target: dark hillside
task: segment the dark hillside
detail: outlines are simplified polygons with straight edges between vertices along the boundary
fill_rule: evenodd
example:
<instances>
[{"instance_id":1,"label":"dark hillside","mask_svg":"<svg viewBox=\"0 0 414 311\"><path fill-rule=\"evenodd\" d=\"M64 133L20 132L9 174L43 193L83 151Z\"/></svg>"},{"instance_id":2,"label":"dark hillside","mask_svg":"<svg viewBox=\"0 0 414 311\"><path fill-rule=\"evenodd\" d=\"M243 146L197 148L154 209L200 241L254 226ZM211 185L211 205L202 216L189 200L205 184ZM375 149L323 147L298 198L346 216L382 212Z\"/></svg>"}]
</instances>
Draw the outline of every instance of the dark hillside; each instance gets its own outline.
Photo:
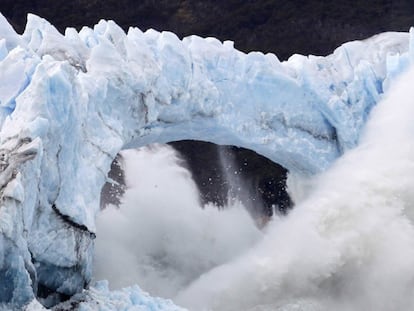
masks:
<instances>
[{"instance_id":1,"label":"dark hillside","mask_svg":"<svg viewBox=\"0 0 414 311\"><path fill-rule=\"evenodd\" d=\"M367 0L363 1L291 0L229 0L225 1L209 0L178 0L174 1L162 0L145 0L141 1L127 0L76 0L72 1L60 0L47 1L43 0L1 0L0 11L6 16L19 32L23 31L27 12L35 13L47 19L61 31L69 26L79 28L85 25L92 26L102 18L114 20L127 31L129 26L137 26L144 30L150 28L173 31L181 37L193 34L216 37L222 40L229 39L235 41L235 46L244 51L257 50L276 53L280 59L285 59L294 53L322 55L328 54L341 43L356 39L362 39L383 31L407 31L414 22L414 0Z\"/></svg>"}]
</instances>

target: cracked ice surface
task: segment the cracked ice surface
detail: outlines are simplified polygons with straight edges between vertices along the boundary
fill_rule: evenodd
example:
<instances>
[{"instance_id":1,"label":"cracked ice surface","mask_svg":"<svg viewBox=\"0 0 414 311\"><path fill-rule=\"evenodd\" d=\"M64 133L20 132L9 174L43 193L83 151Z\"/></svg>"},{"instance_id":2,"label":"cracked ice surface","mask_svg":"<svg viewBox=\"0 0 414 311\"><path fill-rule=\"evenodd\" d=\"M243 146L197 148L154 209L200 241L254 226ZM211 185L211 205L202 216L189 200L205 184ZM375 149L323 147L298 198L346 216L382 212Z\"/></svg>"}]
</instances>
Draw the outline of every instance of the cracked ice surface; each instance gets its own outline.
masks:
<instances>
[{"instance_id":1,"label":"cracked ice surface","mask_svg":"<svg viewBox=\"0 0 414 311\"><path fill-rule=\"evenodd\" d=\"M126 35L114 22L101 21L93 29L83 28L79 33L69 27L63 36L46 21L30 14L24 35L17 34L0 14L0 181L2 201L0 212L0 302L22 306L37 296L36 288L44 288L68 297L80 291L90 282L95 220L99 207L99 194L113 159L122 148L185 139L194 139L249 148L298 173L311 174L325 170L343 151L355 146L371 109L377 103L390 81L407 67L414 56L413 33L385 33L366 40L347 43L340 47L331 55L324 57L294 55L286 62L281 62L272 54L253 53L245 54L234 49L231 42L193 36L180 40L173 33L150 30L144 32L132 27Z\"/></svg>"}]
</instances>

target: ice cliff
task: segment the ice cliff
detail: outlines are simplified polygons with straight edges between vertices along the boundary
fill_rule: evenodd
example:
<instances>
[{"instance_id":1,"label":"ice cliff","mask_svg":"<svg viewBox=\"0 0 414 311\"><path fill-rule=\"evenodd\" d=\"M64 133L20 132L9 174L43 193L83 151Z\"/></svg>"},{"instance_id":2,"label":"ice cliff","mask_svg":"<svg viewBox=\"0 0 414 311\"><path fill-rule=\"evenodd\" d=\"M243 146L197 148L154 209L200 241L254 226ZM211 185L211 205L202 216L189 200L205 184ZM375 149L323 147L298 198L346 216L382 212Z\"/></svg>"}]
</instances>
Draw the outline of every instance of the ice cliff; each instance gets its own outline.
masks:
<instances>
[{"instance_id":1,"label":"ice cliff","mask_svg":"<svg viewBox=\"0 0 414 311\"><path fill-rule=\"evenodd\" d=\"M346 43L328 57L294 55L286 62L281 62L272 54L253 53L245 54L234 49L232 43L194 36L179 40L173 33L131 28L126 35L113 21L101 21L93 29L84 28L79 32L69 27L63 36L47 21L29 14L25 33L17 35L4 17L0 15L0 252L0 302L11 308L19 309L38 298L48 305L80 292L90 284L92 255L95 235L95 217L99 209L99 195L112 161L122 148L185 139L194 139L249 148L300 174L313 174L326 169L344 150L354 147L371 109L377 103L389 82L409 65L414 56L414 33L386 33L366 40ZM92 289L88 299L93 301L94 297ZM108 299L112 296L100 293ZM172 306L167 302L165 310Z\"/></svg>"}]
</instances>

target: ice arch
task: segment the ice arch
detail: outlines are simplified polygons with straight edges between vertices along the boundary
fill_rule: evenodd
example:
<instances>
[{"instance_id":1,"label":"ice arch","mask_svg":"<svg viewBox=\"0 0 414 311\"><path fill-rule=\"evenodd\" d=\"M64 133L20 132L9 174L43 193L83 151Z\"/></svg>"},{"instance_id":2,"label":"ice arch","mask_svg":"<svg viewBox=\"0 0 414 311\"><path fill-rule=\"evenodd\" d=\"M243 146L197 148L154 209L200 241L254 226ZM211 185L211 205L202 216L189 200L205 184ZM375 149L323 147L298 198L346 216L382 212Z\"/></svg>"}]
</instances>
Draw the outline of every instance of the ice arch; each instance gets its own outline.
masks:
<instances>
[{"instance_id":1,"label":"ice arch","mask_svg":"<svg viewBox=\"0 0 414 311\"><path fill-rule=\"evenodd\" d=\"M83 288L91 278L91 257L95 232L95 215L99 207L99 193L113 158L124 147L137 147L155 142L163 143L175 140L192 139L235 145L251 149L296 172L311 174L325 169L346 149L354 146L371 108L378 100L388 80L406 67L414 52L407 33L384 34L366 41L346 43L327 58L295 56L281 64L274 55L257 53L244 54L234 49L232 43L192 36L180 41L173 33L150 31L143 33L134 27L126 35L115 23L102 21L93 29L83 28L79 33L68 28L63 36L44 20L30 14L24 35L17 35L4 18L0 15L0 144L1 160L0 187L1 195L0 224L0 301L22 305L37 295L46 296L52 294L69 296Z\"/></svg>"}]
</instances>

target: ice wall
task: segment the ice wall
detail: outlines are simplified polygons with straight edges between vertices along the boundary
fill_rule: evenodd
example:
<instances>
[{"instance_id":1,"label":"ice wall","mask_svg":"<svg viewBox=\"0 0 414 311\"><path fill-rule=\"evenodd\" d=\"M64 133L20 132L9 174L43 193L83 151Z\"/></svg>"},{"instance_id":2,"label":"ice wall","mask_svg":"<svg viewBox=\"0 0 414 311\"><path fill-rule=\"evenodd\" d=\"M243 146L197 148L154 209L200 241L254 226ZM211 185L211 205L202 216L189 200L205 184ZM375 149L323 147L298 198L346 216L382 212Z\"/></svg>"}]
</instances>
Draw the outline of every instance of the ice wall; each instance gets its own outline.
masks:
<instances>
[{"instance_id":1,"label":"ice wall","mask_svg":"<svg viewBox=\"0 0 414 311\"><path fill-rule=\"evenodd\" d=\"M246 55L234 49L231 42L222 43L212 38L204 39L194 36L180 40L172 33L149 30L144 33L134 27L126 34L113 22L102 21L93 28L83 28L79 33L69 27L63 36L45 20L30 14L24 35L17 34L0 14L0 195L0 301L20 307L37 296L46 297L50 303L80 291L89 283L91 275L91 258L95 233L95 216L99 208L99 194L113 159L122 148L183 139L194 139L249 148L298 173L311 174L324 170L345 150L357 144L360 131L370 111L386 88L388 81L406 68L414 56L414 33L386 33L367 40L344 44L328 57L294 55L282 64L273 54L251 53Z\"/></svg>"}]
</instances>

